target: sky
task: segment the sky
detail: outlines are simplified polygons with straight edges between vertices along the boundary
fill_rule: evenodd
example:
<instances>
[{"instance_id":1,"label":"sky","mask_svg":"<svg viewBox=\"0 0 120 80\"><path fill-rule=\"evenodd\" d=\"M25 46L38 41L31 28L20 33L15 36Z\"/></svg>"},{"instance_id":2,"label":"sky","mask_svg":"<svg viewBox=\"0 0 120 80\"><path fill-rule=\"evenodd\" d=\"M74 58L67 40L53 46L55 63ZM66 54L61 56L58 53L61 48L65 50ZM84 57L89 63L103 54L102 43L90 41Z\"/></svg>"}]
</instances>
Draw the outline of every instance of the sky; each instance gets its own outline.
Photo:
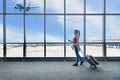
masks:
<instances>
[{"instance_id":1,"label":"sky","mask_svg":"<svg viewBox=\"0 0 120 80\"><path fill-rule=\"evenodd\" d=\"M64 16L62 15L47 15L46 18L46 41L49 42L64 42ZM42 15L27 15L26 18L26 41L29 42L43 42L44 40L44 16ZM23 15L7 15L6 18L6 20L7 42L23 42L24 35L23 32L24 30ZM103 24L102 17L101 15L95 15L89 16L90 15L86 16L86 37L87 41L102 40L102 28ZM80 40L82 43L84 39L83 37L84 35L83 32L84 34L83 28L84 30L83 23L84 23L83 16L79 15L73 15L71 16L67 15L66 18L66 39L72 39L74 29L78 29L81 33ZM119 24L120 26L120 16L112 16L108 15L110 16L106 16L106 35L107 39L120 39L119 35L120 35L119 29L120 29ZM64 13L64 0L46 0L46 13ZM83 13L84 11L84 0L66 0L66 13ZM86 4L87 13L102 13L103 6L102 1L104 0L85 0L87 1ZM40 8L33 9L26 13L44 13L44 0L27 0L26 5L31 4L31 6L35 6ZM120 1L118 0L106 0L107 2L106 9L107 13L120 13L120 4L119 6ZM23 11L21 12L19 10L15 10L14 7L16 3L23 3L23 1L21 0L6 0L6 12L8 13L23 13ZM4 16L0 15L0 42L2 42L3 38L3 17ZM0 13L2 13L3 9L2 4L3 6L3 4L2 0L0 0Z\"/></svg>"}]
</instances>

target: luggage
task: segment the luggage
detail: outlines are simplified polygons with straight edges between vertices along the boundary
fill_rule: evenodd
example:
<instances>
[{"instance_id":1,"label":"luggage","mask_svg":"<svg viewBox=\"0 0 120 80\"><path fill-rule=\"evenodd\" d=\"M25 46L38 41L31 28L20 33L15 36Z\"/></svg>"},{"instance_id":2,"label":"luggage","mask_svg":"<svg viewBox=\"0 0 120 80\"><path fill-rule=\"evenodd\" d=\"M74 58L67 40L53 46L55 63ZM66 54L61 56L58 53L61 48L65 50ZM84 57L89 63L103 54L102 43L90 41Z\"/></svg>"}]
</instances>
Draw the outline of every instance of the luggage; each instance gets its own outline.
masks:
<instances>
[{"instance_id":1,"label":"luggage","mask_svg":"<svg viewBox=\"0 0 120 80\"><path fill-rule=\"evenodd\" d=\"M96 68L98 67L95 65L99 65L99 64L95 58L91 55L85 55L85 60L91 65L89 66L94 66Z\"/></svg>"},{"instance_id":2,"label":"luggage","mask_svg":"<svg viewBox=\"0 0 120 80\"><path fill-rule=\"evenodd\" d=\"M95 65L99 65L98 61L91 55L85 55L84 58L85 56L85 61L86 61L91 65L89 66L94 66L96 68L98 67ZM82 51L81 52L84 54Z\"/></svg>"}]
</instances>

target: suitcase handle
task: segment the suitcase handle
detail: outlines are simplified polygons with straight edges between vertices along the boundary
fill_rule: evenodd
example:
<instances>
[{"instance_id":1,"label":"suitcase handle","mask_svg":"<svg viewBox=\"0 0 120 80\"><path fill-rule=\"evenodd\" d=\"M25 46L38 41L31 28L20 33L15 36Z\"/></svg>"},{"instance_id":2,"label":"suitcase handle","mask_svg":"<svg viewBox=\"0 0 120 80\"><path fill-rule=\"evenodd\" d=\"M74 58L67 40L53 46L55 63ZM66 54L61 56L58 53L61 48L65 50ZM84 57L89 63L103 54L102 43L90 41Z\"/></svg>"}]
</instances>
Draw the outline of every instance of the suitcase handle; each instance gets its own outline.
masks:
<instances>
[{"instance_id":1,"label":"suitcase handle","mask_svg":"<svg viewBox=\"0 0 120 80\"><path fill-rule=\"evenodd\" d=\"M81 52L84 57L85 57L85 53L80 49Z\"/></svg>"}]
</instances>

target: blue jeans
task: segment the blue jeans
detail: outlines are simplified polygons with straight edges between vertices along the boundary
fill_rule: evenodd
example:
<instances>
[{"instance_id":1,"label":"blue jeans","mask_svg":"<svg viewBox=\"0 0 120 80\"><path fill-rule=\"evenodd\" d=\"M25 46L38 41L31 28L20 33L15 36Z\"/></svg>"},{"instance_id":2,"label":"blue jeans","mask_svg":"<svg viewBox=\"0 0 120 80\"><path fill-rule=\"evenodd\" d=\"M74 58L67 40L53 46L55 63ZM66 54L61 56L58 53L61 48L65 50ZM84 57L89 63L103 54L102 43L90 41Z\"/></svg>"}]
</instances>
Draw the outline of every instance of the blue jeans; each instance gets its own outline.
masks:
<instances>
[{"instance_id":1,"label":"blue jeans","mask_svg":"<svg viewBox=\"0 0 120 80\"><path fill-rule=\"evenodd\" d=\"M76 55L76 63L77 65L79 61L83 62L83 60L79 54L79 51L77 46L75 45L74 44L74 48Z\"/></svg>"}]
</instances>

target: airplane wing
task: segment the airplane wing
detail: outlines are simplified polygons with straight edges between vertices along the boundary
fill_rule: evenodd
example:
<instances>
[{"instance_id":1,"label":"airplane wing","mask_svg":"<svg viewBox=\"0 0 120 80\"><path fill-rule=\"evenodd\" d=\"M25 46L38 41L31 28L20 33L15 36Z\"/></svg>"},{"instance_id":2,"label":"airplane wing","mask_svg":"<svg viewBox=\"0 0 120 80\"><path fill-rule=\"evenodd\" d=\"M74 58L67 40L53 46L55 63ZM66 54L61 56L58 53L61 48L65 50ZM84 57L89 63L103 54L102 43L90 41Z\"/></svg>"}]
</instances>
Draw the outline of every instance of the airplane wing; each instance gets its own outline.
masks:
<instances>
[{"instance_id":1,"label":"airplane wing","mask_svg":"<svg viewBox=\"0 0 120 80\"><path fill-rule=\"evenodd\" d=\"M35 8L40 8L38 7L34 7L30 6L29 8L32 8L30 9Z\"/></svg>"},{"instance_id":2,"label":"airplane wing","mask_svg":"<svg viewBox=\"0 0 120 80\"><path fill-rule=\"evenodd\" d=\"M7 6L10 7L14 8L14 6Z\"/></svg>"}]
</instances>

